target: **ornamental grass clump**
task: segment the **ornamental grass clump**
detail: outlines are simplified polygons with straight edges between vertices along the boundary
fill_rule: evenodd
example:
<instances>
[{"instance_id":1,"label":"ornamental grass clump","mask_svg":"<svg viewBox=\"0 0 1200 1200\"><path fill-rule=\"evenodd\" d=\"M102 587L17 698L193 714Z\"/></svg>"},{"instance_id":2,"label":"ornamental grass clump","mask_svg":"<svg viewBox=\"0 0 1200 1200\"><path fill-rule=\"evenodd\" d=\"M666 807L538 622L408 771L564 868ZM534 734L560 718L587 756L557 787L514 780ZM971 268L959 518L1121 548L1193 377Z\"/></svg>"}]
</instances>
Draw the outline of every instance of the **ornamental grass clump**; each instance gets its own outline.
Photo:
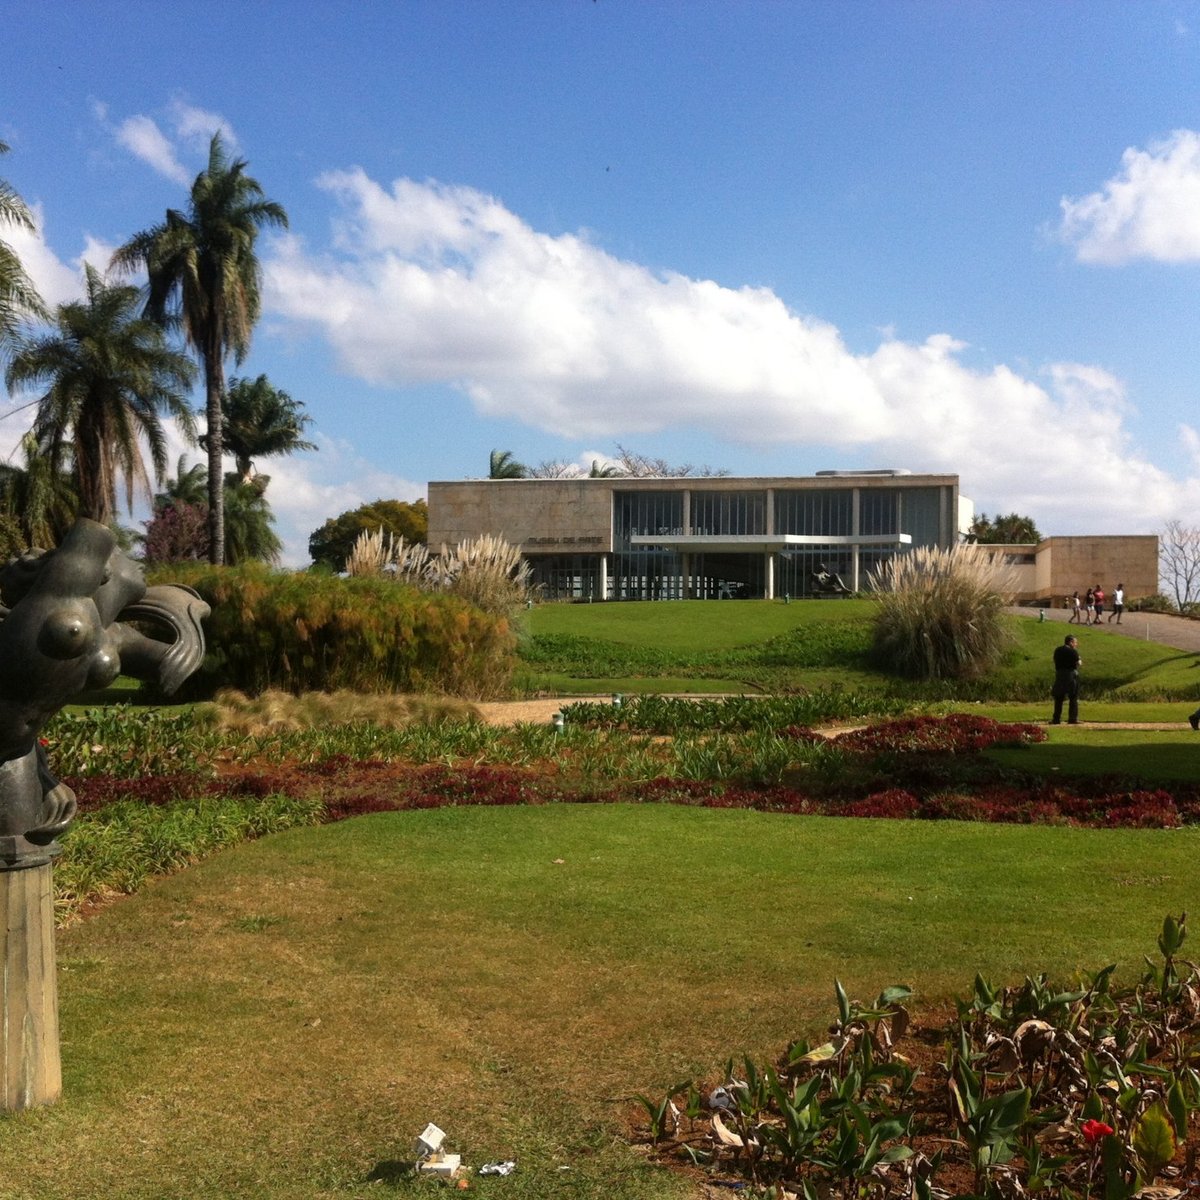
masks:
<instances>
[{"instance_id":1,"label":"ornamental grass clump","mask_svg":"<svg viewBox=\"0 0 1200 1200\"><path fill-rule=\"evenodd\" d=\"M969 680L979 678L997 665L1012 643L1012 636L1005 624L1002 610L1011 597L1011 573L994 565L992 559L976 545L961 545L949 549L924 547L893 558L869 577L878 604L874 627L874 655L880 666L907 677L925 680Z\"/></svg>"},{"instance_id":2,"label":"ornamental grass clump","mask_svg":"<svg viewBox=\"0 0 1200 1200\"><path fill-rule=\"evenodd\" d=\"M525 601L529 590L530 568L522 561L519 549L500 537L485 535L462 542L451 548L444 545L434 554L423 544L411 544L380 529L374 532L365 532L357 539L347 560L347 573L352 576L390 577L423 591L449 593L492 615L508 615Z\"/></svg>"}]
</instances>

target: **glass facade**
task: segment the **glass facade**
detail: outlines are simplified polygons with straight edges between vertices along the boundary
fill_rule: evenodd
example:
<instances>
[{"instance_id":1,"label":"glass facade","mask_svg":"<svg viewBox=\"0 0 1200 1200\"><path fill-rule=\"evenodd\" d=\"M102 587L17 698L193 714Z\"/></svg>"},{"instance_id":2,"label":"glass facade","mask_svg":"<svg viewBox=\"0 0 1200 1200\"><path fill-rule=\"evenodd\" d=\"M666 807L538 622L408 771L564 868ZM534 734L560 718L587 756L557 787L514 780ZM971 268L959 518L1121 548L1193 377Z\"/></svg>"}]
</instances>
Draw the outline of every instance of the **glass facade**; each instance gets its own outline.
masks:
<instances>
[{"instance_id":1,"label":"glass facade","mask_svg":"<svg viewBox=\"0 0 1200 1200\"><path fill-rule=\"evenodd\" d=\"M629 549L631 536L678 536L685 532L683 523L684 497L682 492L635 491L616 491L613 495L613 524L614 550Z\"/></svg>"},{"instance_id":2,"label":"glass facade","mask_svg":"<svg viewBox=\"0 0 1200 1200\"><path fill-rule=\"evenodd\" d=\"M809 488L781 486L774 489L720 489L710 484L689 489L628 486L612 491L612 552L529 555L532 579L547 599L601 600L606 599L758 598L767 595L801 597L828 593L817 577L838 576L846 589L868 589L871 575L908 549L893 542L900 533L910 535L913 547L942 545L943 525L953 495L946 485L907 487L854 484ZM727 547L634 545L633 537L670 540L686 537L747 538L746 549ZM860 537L894 544L856 545L817 542L795 546L779 546L784 534L818 539Z\"/></svg>"},{"instance_id":3,"label":"glass facade","mask_svg":"<svg viewBox=\"0 0 1200 1200\"><path fill-rule=\"evenodd\" d=\"M778 534L846 536L853 533L853 495L849 489L831 490L776 491L774 497L774 532Z\"/></svg>"},{"instance_id":4,"label":"glass facade","mask_svg":"<svg viewBox=\"0 0 1200 1200\"><path fill-rule=\"evenodd\" d=\"M530 567L530 580L538 595L546 599L568 599L597 600L605 598L600 593L600 561L597 555L565 554L530 556L527 560Z\"/></svg>"},{"instance_id":5,"label":"glass facade","mask_svg":"<svg viewBox=\"0 0 1200 1200\"><path fill-rule=\"evenodd\" d=\"M761 535L766 533L766 494L760 491L737 492L696 490L691 493L690 532L697 535L715 536L742 535Z\"/></svg>"}]
</instances>

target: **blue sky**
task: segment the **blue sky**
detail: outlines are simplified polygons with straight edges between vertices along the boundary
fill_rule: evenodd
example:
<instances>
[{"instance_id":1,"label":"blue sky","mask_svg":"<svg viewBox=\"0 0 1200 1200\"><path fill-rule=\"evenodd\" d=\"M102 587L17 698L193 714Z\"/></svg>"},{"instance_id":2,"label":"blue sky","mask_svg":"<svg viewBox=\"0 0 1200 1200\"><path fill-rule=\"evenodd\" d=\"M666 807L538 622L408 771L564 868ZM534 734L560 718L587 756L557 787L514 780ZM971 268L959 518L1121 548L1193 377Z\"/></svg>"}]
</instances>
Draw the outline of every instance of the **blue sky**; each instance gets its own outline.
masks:
<instances>
[{"instance_id":1,"label":"blue sky","mask_svg":"<svg viewBox=\"0 0 1200 1200\"><path fill-rule=\"evenodd\" d=\"M380 496L414 499L428 480L482 476L491 448L511 449L522 462L588 462L626 448L751 475L881 466L956 472L979 509L1030 512L1046 534L1152 532L1172 517L1194 523L1200 500L1200 2L928 2L656 3L651 0L473 0L415 3L55 2L0 5L0 138L11 145L0 171L37 211L37 236L3 230L52 302L77 292L82 258L104 266L110 249L184 201L218 126L292 221L288 235L264 237L265 311L241 374L265 374L308 407L319 452L264 464L290 563L306 562L307 535L327 517ZM8 453L28 423L23 414L0 419L0 453Z\"/></svg>"}]
</instances>

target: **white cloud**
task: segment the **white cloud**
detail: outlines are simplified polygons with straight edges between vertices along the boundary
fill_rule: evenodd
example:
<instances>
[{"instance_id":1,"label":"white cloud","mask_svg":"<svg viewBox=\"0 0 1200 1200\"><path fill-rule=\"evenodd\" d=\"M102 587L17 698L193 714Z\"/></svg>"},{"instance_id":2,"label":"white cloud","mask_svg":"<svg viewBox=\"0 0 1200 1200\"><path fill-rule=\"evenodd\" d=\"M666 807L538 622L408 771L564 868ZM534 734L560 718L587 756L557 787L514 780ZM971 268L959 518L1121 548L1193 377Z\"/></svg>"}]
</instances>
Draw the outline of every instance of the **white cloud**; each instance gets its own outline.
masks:
<instances>
[{"instance_id":1,"label":"white cloud","mask_svg":"<svg viewBox=\"0 0 1200 1200\"><path fill-rule=\"evenodd\" d=\"M871 354L853 354L832 324L794 312L767 289L734 289L617 259L582 236L539 234L496 200L471 189L400 180L388 191L357 170L326 175L319 182L340 204L330 253L315 255L295 236L276 241L266 263L267 300L274 317L325 337L349 373L376 385L400 387L436 381L457 385L484 415L513 419L579 442L676 429L700 430L724 442L764 447L821 447L892 465L960 473L965 490L983 506L1031 511L1044 526L1064 533L1153 529L1171 514L1198 507L1200 482L1174 480L1132 446L1124 423L1131 409L1118 378L1087 364L1053 363L1032 379L1002 364L983 371L962 364L963 343L944 333L911 344L889 334Z\"/></svg>"},{"instance_id":2,"label":"white cloud","mask_svg":"<svg viewBox=\"0 0 1200 1200\"><path fill-rule=\"evenodd\" d=\"M145 114L135 114L112 126L109 120L109 107L101 101L93 101L91 110L99 123L110 129L117 142L136 157L173 182L186 186L193 180L196 171L184 165L180 154L185 151L193 157L206 157L209 144L214 133L220 131L229 149L236 151L238 140L229 122L219 114L197 107L176 96L162 112L160 118L173 133L173 138L164 132L159 120Z\"/></svg>"},{"instance_id":3,"label":"white cloud","mask_svg":"<svg viewBox=\"0 0 1200 1200\"><path fill-rule=\"evenodd\" d=\"M175 147L152 118L142 115L135 115L124 120L116 128L115 134L117 142L160 174L177 183L185 185L190 181L187 170L176 156Z\"/></svg>"},{"instance_id":4,"label":"white cloud","mask_svg":"<svg viewBox=\"0 0 1200 1200\"><path fill-rule=\"evenodd\" d=\"M1169 263L1200 260L1200 133L1182 128L1145 149L1129 148L1123 153L1121 171L1103 184L1102 189L1076 200L1065 196L1061 201L1062 219L1059 232L1074 247L1079 261L1114 265L1142 258Z\"/></svg>"},{"instance_id":5,"label":"white cloud","mask_svg":"<svg viewBox=\"0 0 1200 1200\"><path fill-rule=\"evenodd\" d=\"M53 309L55 305L77 298L82 292L82 278L81 267L74 267L63 262L45 240L45 226L43 209L39 203L30 206L35 226L33 231L17 226L7 226L3 231L3 238L14 250L47 306Z\"/></svg>"},{"instance_id":6,"label":"white cloud","mask_svg":"<svg viewBox=\"0 0 1200 1200\"><path fill-rule=\"evenodd\" d=\"M219 114L194 106L177 97L169 105L170 120L177 136L191 150L206 156L213 134L219 130L228 149L236 150L238 146L237 138L229 122Z\"/></svg>"}]
</instances>

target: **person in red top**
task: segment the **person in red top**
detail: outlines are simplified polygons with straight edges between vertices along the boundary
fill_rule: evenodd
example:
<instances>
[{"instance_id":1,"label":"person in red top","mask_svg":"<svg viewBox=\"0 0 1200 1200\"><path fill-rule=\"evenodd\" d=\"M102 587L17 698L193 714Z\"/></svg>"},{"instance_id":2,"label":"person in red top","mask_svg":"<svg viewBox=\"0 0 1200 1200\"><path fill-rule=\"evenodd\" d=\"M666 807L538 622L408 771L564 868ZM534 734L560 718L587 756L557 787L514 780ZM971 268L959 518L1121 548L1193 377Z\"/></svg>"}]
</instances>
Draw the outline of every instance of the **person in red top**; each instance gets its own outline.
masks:
<instances>
[{"instance_id":1,"label":"person in red top","mask_svg":"<svg viewBox=\"0 0 1200 1200\"><path fill-rule=\"evenodd\" d=\"M1094 607L1095 615L1092 623L1096 624L1100 623L1102 617L1105 599L1105 594L1102 589L1101 585L1097 584L1094 589Z\"/></svg>"}]
</instances>

